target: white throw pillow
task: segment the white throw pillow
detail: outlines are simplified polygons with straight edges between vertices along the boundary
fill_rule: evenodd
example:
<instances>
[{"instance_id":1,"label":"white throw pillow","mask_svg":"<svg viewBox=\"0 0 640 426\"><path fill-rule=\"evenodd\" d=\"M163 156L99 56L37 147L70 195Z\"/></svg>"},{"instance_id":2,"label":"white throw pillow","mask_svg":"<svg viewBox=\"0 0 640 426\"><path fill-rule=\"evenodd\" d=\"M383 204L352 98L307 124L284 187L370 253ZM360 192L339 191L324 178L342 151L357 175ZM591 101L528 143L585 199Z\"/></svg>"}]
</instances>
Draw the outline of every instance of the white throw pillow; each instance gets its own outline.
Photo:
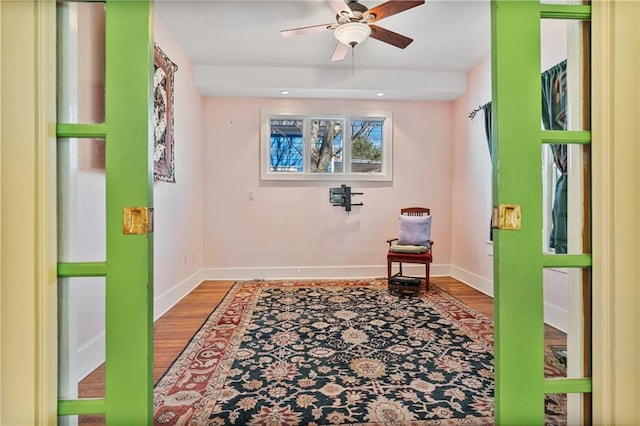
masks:
<instances>
[{"instance_id":1,"label":"white throw pillow","mask_svg":"<svg viewBox=\"0 0 640 426\"><path fill-rule=\"evenodd\" d=\"M431 215L421 216L414 216L400 215L400 221L398 239L398 244L405 245L415 245L428 246L431 235Z\"/></svg>"}]
</instances>

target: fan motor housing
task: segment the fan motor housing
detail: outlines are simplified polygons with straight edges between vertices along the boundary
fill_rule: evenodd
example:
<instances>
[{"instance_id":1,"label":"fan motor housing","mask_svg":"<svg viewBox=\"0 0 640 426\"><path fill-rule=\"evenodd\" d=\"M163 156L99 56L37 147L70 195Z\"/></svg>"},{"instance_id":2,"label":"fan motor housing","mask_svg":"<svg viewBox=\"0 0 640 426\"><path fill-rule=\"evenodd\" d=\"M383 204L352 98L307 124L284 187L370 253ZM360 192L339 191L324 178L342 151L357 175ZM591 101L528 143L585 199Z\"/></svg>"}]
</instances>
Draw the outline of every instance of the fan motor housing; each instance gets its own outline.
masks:
<instances>
[{"instance_id":1,"label":"fan motor housing","mask_svg":"<svg viewBox=\"0 0 640 426\"><path fill-rule=\"evenodd\" d=\"M342 24L350 22L361 22L366 20L365 16L365 12L369 9L364 5L355 0L351 0L347 2L347 4L351 11L351 16L347 16L345 13L336 15L336 19L339 24Z\"/></svg>"}]
</instances>

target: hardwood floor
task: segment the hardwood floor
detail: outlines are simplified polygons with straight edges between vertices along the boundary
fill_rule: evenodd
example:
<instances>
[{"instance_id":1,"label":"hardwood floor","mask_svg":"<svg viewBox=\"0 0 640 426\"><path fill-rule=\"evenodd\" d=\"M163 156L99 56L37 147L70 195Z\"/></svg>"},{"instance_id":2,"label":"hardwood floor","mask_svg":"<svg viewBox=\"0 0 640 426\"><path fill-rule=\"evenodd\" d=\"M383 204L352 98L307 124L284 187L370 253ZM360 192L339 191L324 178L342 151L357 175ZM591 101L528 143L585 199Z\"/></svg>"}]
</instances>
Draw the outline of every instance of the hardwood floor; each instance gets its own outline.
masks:
<instances>
[{"instance_id":1,"label":"hardwood floor","mask_svg":"<svg viewBox=\"0 0 640 426\"><path fill-rule=\"evenodd\" d=\"M206 320L210 314L223 299L235 281L204 281L188 295L154 322L154 352L153 375L155 383L179 355L192 337ZM105 394L105 364L103 364L79 383L78 394L80 398L103 398ZM103 415L84 415L79 417L79 423L83 425L102 426L106 423Z\"/></svg>"},{"instance_id":2,"label":"hardwood floor","mask_svg":"<svg viewBox=\"0 0 640 426\"><path fill-rule=\"evenodd\" d=\"M154 325L154 361L153 370L154 384L158 380L179 354L215 308L223 299L235 281L204 281L193 291L156 321ZM477 311L493 319L493 299L451 277L432 277L430 285L438 287ZM79 383L79 398L85 398L104 397L104 364ZM566 345L566 335L558 330L545 325L545 345ZM79 421L83 424L99 425L104 423L103 416L81 416Z\"/></svg>"},{"instance_id":3,"label":"hardwood floor","mask_svg":"<svg viewBox=\"0 0 640 426\"><path fill-rule=\"evenodd\" d=\"M198 330L214 309L223 299L235 281L205 281L175 306L156 321L154 325L154 384L162 375L180 353L194 334Z\"/></svg>"},{"instance_id":4,"label":"hardwood floor","mask_svg":"<svg viewBox=\"0 0 640 426\"><path fill-rule=\"evenodd\" d=\"M431 279L431 284L436 286L460 300L468 306L481 313L493 320L494 316L493 311L493 299L481 292L470 287L451 277L437 277ZM545 345L566 345L566 334L550 326L545 324Z\"/></svg>"}]
</instances>

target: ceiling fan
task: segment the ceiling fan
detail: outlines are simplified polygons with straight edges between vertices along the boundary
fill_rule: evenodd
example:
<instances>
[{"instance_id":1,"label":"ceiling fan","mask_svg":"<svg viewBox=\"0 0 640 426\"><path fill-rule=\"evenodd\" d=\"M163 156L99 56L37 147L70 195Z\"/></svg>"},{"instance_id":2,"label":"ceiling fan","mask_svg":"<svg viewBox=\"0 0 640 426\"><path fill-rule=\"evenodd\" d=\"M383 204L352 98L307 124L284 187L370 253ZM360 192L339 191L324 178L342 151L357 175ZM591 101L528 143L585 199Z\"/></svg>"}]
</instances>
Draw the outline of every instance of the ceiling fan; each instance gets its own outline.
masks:
<instances>
[{"instance_id":1,"label":"ceiling fan","mask_svg":"<svg viewBox=\"0 0 640 426\"><path fill-rule=\"evenodd\" d=\"M336 13L336 23L332 23L291 29L281 31L282 36L286 37L300 35L328 30L334 30L334 35L338 42L332 54L331 61L338 61L344 59L350 47L354 47L370 37L403 49L411 43L413 39L381 27L372 23L423 4L426 0L390 0L370 9L356 0L326 0Z\"/></svg>"}]
</instances>

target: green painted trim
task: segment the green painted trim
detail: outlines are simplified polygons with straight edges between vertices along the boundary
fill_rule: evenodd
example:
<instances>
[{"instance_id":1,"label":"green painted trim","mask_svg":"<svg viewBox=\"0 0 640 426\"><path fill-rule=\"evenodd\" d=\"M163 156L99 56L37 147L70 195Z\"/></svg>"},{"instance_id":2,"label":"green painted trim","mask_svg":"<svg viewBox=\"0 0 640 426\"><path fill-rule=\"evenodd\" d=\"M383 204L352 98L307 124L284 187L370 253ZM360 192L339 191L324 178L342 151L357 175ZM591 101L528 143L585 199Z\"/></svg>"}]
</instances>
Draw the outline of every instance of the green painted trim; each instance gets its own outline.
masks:
<instances>
[{"instance_id":1,"label":"green painted trim","mask_svg":"<svg viewBox=\"0 0 640 426\"><path fill-rule=\"evenodd\" d=\"M105 0L105 122L109 124L109 135L104 123L60 123L55 127L58 138L105 138L106 220L106 262L62 262L57 265L58 276L104 276L106 284L106 346L105 399L62 400L58 402L58 415L68 415L104 413L109 425L142 425L153 424L153 235L124 235L122 229L122 212L124 207L139 206L153 207L153 132L151 124L153 100L153 0Z\"/></svg>"},{"instance_id":2,"label":"green painted trim","mask_svg":"<svg viewBox=\"0 0 640 426\"><path fill-rule=\"evenodd\" d=\"M95 277L106 276L107 270L107 262L65 262L67 263L60 262L57 266L57 271L58 277Z\"/></svg>"},{"instance_id":3,"label":"green painted trim","mask_svg":"<svg viewBox=\"0 0 640 426\"><path fill-rule=\"evenodd\" d=\"M153 207L153 129L151 122L153 115L153 0L124 1L120 0L106 0L105 67L105 120L110 129L105 145L106 171L106 258L108 263L106 289L106 359L105 388L107 404L106 414L109 425L153 425L153 234L141 235L124 235L123 230L123 208L128 207Z\"/></svg>"},{"instance_id":4,"label":"green painted trim","mask_svg":"<svg viewBox=\"0 0 640 426\"><path fill-rule=\"evenodd\" d=\"M58 400L58 416L80 415L89 414L101 414L106 412L106 403L105 399L80 399L78 400Z\"/></svg>"},{"instance_id":5,"label":"green painted trim","mask_svg":"<svg viewBox=\"0 0 640 426\"><path fill-rule=\"evenodd\" d=\"M583 392L586 386L584 381L547 382L544 377L544 316L543 271L545 266L591 266L591 255L543 256L541 252L540 237L543 224L541 165L541 143L591 143L591 135L587 132L541 132L540 115L541 107L540 50L541 18L573 19L589 19L592 8L579 5L542 5L537 1L491 0L492 47L491 61L492 77L492 158L496 159L493 164L493 205L516 204L522 207L522 223L520 231L494 230L494 287L495 422L499 425L543 425L545 420L544 394L546 390L561 391L568 389Z\"/></svg>"},{"instance_id":6,"label":"green painted trim","mask_svg":"<svg viewBox=\"0 0 640 426\"><path fill-rule=\"evenodd\" d=\"M592 141L592 136L591 131L574 131L552 130L543 130L541 133L541 139L543 144L590 144Z\"/></svg>"},{"instance_id":7,"label":"green painted trim","mask_svg":"<svg viewBox=\"0 0 640 426\"><path fill-rule=\"evenodd\" d=\"M592 393L592 378L558 378L556 379L546 379L544 388L546 394L583 393Z\"/></svg>"},{"instance_id":8,"label":"green painted trim","mask_svg":"<svg viewBox=\"0 0 640 426\"><path fill-rule=\"evenodd\" d=\"M540 238L542 226L542 195L540 129L541 94L540 61L540 4L533 1L493 0L491 4L492 30L492 123L494 157L493 184L493 205L517 204L522 206L522 223L520 231L494 230L494 315L495 355L495 420L498 425L544 425L544 331L543 274Z\"/></svg>"},{"instance_id":9,"label":"green painted trim","mask_svg":"<svg viewBox=\"0 0 640 426\"><path fill-rule=\"evenodd\" d=\"M58 123L56 126L56 133L58 138L105 138L107 134L106 124L102 123L91 124L81 123Z\"/></svg>"},{"instance_id":10,"label":"green painted trim","mask_svg":"<svg viewBox=\"0 0 640 426\"><path fill-rule=\"evenodd\" d=\"M540 4L540 18L559 19L567 19L590 20L592 11L590 5L580 5L558 4Z\"/></svg>"},{"instance_id":11,"label":"green painted trim","mask_svg":"<svg viewBox=\"0 0 640 426\"><path fill-rule=\"evenodd\" d=\"M591 254L555 254L551 255L542 255L542 264L544 268L559 267L564 267L569 268L573 267L578 268L588 268L592 266L592 258Z\"/></svg>"}]
</instances>

